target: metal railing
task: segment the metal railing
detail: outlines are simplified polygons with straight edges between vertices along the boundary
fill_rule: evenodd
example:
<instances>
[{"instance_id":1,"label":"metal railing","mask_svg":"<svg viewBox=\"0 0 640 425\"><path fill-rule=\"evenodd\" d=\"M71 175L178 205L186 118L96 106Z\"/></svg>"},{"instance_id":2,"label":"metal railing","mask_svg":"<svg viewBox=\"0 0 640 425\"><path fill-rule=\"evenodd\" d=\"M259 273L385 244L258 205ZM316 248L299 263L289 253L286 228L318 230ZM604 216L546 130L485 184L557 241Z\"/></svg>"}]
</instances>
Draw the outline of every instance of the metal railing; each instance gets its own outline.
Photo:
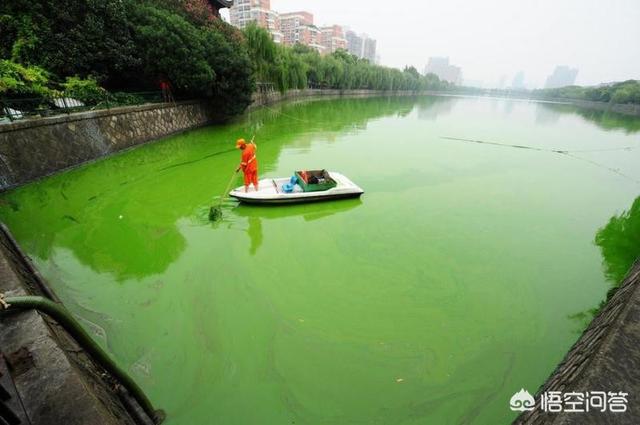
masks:
<instances>
[{"instance_id":1,"label":"metal railing","mask_svg":"<svg viewBox=\"0 0 640 425\"><path fill-rule=\"evenodd\" d=\"M256 92L263 94L264 93L268 93L276 91L275 85L273 83L269 82L257 82L256 85Z\"/></svg>"},{"instance_id":2,"label":"metal railing","mask_svg":"<svg viewBox=\"0 0 640 425\"><path fill-rule=\"evenodd\" d=\"M86 103L68 96L59 96L31 98L0 98L0 123L24 119L32 117L44 117L92 110L109 109L115 107L152 103L173 102L173 98L169 99L162 91L149 91L147 92L117 93L110 93L100 100Z\"/></svg>"}]
</instances>

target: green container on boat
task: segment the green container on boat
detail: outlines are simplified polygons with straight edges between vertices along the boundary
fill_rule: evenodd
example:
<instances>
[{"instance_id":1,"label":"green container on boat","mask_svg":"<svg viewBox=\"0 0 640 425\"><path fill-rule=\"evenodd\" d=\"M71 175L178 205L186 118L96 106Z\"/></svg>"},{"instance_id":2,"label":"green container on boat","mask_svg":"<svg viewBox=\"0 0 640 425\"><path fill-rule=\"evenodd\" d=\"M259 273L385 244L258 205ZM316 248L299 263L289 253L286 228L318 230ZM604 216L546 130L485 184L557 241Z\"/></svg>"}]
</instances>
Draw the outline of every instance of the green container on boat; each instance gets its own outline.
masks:
<instances>
[{"instance_id":1,"label":"green container on boat","mask_svg":"<svg viewBox=\"0 0 640 425\"><path fill-rule=\"evenodd\" d=\"M304 192L311 192L327 190L337 186L336 181L332 179L328 172L325 170L306 170L302 171L296 171L297 182L302 188Z\"/></svg>"}]
</instances>

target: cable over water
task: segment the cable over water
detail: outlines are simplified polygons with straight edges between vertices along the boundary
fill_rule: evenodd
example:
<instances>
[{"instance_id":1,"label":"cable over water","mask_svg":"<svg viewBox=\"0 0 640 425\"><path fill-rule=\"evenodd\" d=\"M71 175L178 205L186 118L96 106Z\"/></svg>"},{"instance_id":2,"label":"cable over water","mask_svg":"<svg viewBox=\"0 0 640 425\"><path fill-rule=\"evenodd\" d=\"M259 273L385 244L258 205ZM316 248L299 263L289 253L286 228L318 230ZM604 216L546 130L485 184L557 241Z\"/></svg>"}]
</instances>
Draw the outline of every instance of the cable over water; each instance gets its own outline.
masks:
<instances>
[{"instance_id":1,"label":"cable over water","mask_svg":"<svg viewBox=\"0 0 640 425\"><path fill-rule=\"evenodd\" d=\"M572 150L549 148L545 148L530 146L495 142L472 139L459 138L444 136L440 136L442 139L496 146L507 147L553 153L562 155L576 159L607 170L619 175L640 185L640 181L623 173L618 169L610 167L595 161L580 157L575 155L575 153L587 153L613 151L621 151L623 150L630 151L639 147L640 145L632 146L628 146L617 148L598 149L588 150Z\"/></svg>"},{"instance_id":2,"label":"cable over water","mask_svg":"<svg viewBox=\"0 0 640 425\"><path fill-rule=\"evenodd\" d=\"M303 119L290 115L289 115L283 112L270 107L271 106L266 105L262 105L262 107L267 109L280 115L281 116L296 120L302 122L308 123L310 121L308 120Z\"/></svg>"}]
</instances>

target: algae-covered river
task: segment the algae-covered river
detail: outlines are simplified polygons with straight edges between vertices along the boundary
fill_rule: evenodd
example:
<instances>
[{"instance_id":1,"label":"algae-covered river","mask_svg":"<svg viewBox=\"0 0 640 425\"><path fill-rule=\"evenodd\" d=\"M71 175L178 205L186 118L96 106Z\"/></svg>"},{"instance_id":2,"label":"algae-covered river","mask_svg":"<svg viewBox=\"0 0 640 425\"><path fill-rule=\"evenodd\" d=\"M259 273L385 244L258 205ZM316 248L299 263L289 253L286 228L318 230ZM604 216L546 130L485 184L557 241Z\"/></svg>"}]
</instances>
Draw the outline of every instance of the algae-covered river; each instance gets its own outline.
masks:
<instances>
[{"instance_id":1,"label":"algae-covered river","mask_svg":"<svg viewBox=\"0 0 640 425\"><path fill-rule=\"evenodd\" d=\"M195 130L30 184L0 196L0 215L64 302L98 340L168 414L167 424L505 424L517 415L509 409L509 398L522 387L533 393L567 352L612 284L616 255L603 259L602 247L610 239L595 237L612 217L629 209L640 192L640 120L558 105L484 98L425 97L326 100L285 104L257 110L231 124ZM295 169L325 168L342 172L367 191L361 199L282 207L251 207L225 201L223 222L209 223L207 209L223 190L241 155L233 146L236 137L250 138L255 131L261 177L290 176Z\"/></svg>"}]
</instances>

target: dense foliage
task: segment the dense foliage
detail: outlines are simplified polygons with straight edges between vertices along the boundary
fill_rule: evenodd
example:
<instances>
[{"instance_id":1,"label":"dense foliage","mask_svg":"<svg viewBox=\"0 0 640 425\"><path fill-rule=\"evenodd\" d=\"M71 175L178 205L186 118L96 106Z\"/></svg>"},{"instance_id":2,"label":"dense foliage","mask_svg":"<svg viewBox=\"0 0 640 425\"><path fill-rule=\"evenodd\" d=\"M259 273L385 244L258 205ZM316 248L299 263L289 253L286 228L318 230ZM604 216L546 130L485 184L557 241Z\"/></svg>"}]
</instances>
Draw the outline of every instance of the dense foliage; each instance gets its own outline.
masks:
<instances>
[{"instance_id":1,"label":"dense foliage","mask_svg":"<svg viewBox=\"0 0 640 425\"><path fill-rule=\"evenodd\" d=\"M640 104L640 81L636 80L630 80L608 85L593 87L569 86L558 88L534 90L533 95L538 97L547 98L558 98L584 100L605 102Z\"/></svg>"},{"instance_id":2,"label":"dense foliage","mask_svg":"<svg viewBox=\"0 0 640 425\"><path fill-rule=\"evenodd\" d=\"M35 66L24 66L8 60L0 59L0 95L9 94L14 96L29 97L46 97L51 94L51 90L48 86L49 82L49 73L42 68Z\"/></svg>"},{"instance_id":3,"label":"dense foliage","mask_svg":"<svg viewBox=\"0 0 640 425\"><path fill-rule=\"evenodd\" d=\"M158 90L161 81L168 82L176 96L195 97L207 97L227 115L242 111L249 104L253 88L252 69L241 33L215 17L207 0L161 0L155 1L123 0L16 0L0 3L0 58L4 60L0 75L2 91L8 96L50 94L50 90L66 90L64 79L71 77L90 84L94 81L110 91L137 91ZM27 77L41 71L45 78L42 82L47 90L43 90Z\"/></svg>"},{"instance_id":4,"label":"dense foliage","mask_svg":"<svg viewBox=\"0 0 640 425\"><path fill-rule=\"evenodd\" d=\"M65 83L61 83L64 90L64 96L79 100L84 103L92 105L97 104L105 99L107 95L107 91L98 85L97 81L93 78L82 79L78 77L68 77Z\"/></svg>"},{"instance_id":5,"label":"dense foliage","mask_svg":"<svg viewBox=\"0 0 640 425\"><path fill-rule=\"evenodd\" d=\"M401 71L397 69L371 64L368 60L358 58L342 49L322 57L315 49L299 44L292 47L288 47L275 44L267 31L254 25L249 25L244 32L258 81L273 84L281 91L305 88L309 86L317 88L349 89L400 90L440 90L449 88L449 84L440 80L433 73L422 77L414 67L408 67Z\"/></svg>"},{"instance_id":6,"label":"dense foliage","mask_svg":"<svg viewBox=\"0 0 640 425\"><path fill-rule=\"evenodd\" d=\"M274 43L268 32L254 25L241 32L215 17L208 0L17 0L0 4L0 92L6 97L49 97L61 95L75 98L90 106L106 102L133 103L137 98L119 92L158 90L166 82L176 97L206 97L228 115L240 112L250 103L255 80L272 85L282 92L290 89L317 88L393 90L442 90L450 86L432 74L421 76L413 66L400 70L375 65L341 50L322 56L314 49L300 45L287 47Z\"/></svg>"},{"instance_id":7,"label":"dense foliage","mask_svg":"<svg viewBox=\"0 0 640 425\"><path fill-rule=\"evenodd\" d=\"M614 286L619 285L635 261L640 259L640 198L636 198L629 210L611 218L608 223L597 232L595 240L596 244L600 247L603 257L606 276Z\"/></svg>"}]
</instances>

